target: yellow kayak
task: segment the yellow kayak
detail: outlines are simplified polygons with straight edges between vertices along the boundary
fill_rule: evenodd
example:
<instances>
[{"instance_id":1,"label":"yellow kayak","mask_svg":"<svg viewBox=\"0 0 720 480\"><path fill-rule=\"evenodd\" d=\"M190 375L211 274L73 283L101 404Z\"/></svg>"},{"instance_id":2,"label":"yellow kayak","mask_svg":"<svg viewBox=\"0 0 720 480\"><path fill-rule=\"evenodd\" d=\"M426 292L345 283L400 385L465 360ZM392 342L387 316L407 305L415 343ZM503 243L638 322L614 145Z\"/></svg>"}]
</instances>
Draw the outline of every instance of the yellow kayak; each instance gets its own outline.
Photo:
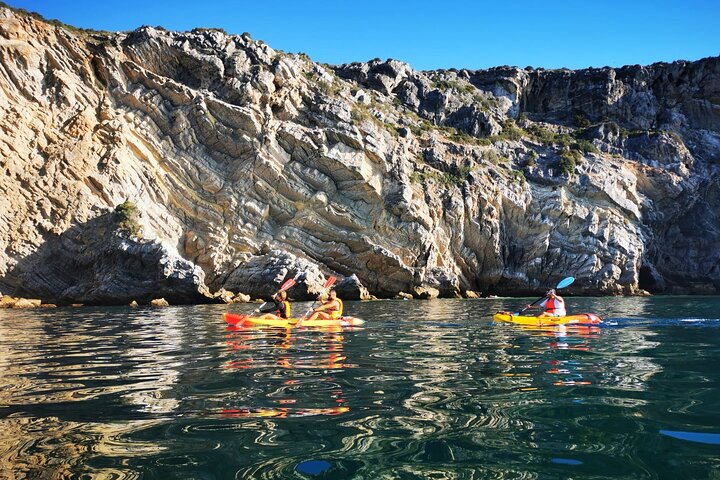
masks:
<instances>
[{"instance_id":1,"label":"yellow kayak","mask_svg":"<svg viewBox=\"0 0 720 480\"><path fill-rule=\"evenodd\" d=\"M267 319L232 313L224 313L223 317L228 324L238 326L263 326L281 328L293 328L300 318L278 319ZM364 325L365 321L359 318L347 316L343 316L338 319L331 319L325 320L321 319L311 320L305 320L301 323L301 327L351 327Z\"/></svg>"},{"instance_id":2,"label":"yellow kayak","mask_svg":"<svg viewBox=\"0 0 720 480\"><path fill-rule=\"evenodd\" d=\"M523 325L596 325L602 323L602 319L598 316L594 314L580 314L558 317L523 316L504 311L493 314L493 320L502 322L506 322Z\"/></svg>"}]
</instances>

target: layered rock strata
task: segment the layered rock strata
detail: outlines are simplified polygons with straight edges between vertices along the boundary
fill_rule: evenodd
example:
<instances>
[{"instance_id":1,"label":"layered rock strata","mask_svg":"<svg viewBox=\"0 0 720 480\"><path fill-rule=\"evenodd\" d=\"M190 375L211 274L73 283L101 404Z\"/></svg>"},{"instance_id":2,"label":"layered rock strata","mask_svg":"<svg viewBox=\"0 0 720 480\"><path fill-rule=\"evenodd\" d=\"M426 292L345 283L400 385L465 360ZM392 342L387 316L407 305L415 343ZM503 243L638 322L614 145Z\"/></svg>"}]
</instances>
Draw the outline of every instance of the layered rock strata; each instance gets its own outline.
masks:
<instances>
[{"instance_id":1,"label":"layered rock strata","mask_svg":"<svg viewBox=\"0 0 720 480\"><path fill-rule=\"evenodd\" d=\"M146 26L129 33L79 32L0 7L0 290L56 302L119 303L161 297L172 303L204 301L221 289L257 297L271 293L285 278L305 272L307 280L290 292L296 299L316 296L327 274L337 275L350 297L391 296L410 291L416 296L461 296L465 291L501 294L535 293L569 275L575 276L574 293L634 294L642 291L708 293L720 290L720 234L718 172L720 157L720 59L574 71L507 68L420 72L401 62L380 60L334 67L314 63L304 55L283 53L250 38L212 30L172 32ZM140 211L138 231L133 234L117 229L110 212L127 200Z\"/></svg>"}]
</instances>

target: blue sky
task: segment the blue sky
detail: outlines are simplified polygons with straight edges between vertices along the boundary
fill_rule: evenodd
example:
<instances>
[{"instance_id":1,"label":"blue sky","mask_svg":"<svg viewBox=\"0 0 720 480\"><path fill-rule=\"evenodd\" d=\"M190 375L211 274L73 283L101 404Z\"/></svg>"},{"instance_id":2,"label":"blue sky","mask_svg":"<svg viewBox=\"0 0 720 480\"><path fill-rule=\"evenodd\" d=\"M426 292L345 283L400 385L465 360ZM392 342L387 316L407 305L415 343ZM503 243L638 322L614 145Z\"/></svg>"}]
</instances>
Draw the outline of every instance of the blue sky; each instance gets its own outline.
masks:
<instances>
[{"instance_id":1,"label":"blue sky","mask_svg":"<svg viewBox=\"0 0 720 480\"><path fill-rule=\"evenodd\" d=\"M475 69L503 65L531 66L549 68L578 68L643 64L680 59L692 60L720 54L720 0L684 1L646 0L566 1L520 0L463 2L454 0L441 2L417 1L367 0L360 2L320 0L316 1L226 0L184 1L90 0L4 0L7 4L38 12L47 18L54 18L79 27L103 30L130 30L142 25L160 25L171 30L189 30L195 27L220 27L231 33L249 32L256 39L262 39L272 47L290 52L305 52L316 61L337 64L374 58L394 58L408 62L416 69L459 68Z\"/></svg>"}]
</instances>

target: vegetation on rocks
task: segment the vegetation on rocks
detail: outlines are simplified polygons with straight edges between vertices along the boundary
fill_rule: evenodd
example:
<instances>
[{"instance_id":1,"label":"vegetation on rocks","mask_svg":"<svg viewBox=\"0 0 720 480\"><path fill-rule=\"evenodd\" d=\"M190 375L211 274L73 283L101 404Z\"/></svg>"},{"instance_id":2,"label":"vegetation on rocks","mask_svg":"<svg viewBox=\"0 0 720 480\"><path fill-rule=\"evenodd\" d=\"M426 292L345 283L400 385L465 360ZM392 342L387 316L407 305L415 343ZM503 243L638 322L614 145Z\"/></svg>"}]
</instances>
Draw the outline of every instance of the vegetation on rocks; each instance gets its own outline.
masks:
<instances>
[{"instance_id":1,"label":"vegetation on rocks","mask_svg":"<svg viewBox=\"0 0 720 480\"><path fill-rule=\"evenodd\" d=\"M524 172L520 170L512 170L511 173L512 182L518 184L522 185L526 183L526 178Z\"/></svg>"},{"instance_id":2,"label":"vegetation on rocks","mask_svg":"<svg viewBox=\"0 0 720 480\"><path fill-rule=\"evenodd\" d=\"M599 151L597 147L587 140L579 140L570 147L574 150L580 151L586 154L591 153L597 154Z\"/></svg>"},{"instance_id":3,"label":"vegetation on rocks","mask_svg":"<svg viewBox=\"0 0 720 480\"><path fill-rule=\"evenodd\" d=\"M139 224L139 211L137 206L132 202L126 200L126 201L116 206L114 213L114 219L119 230L129 235L137 237L141 237L141 228Z\"/></svg>"},{"instance_id":4,"label":"vegetation on rocks","mask_svg":"<svg viewBox=\"0 0 720 480\"><path fill-rule=\"evenodd\" d=\"M565 175L570 176L574 175L577 164L582 157L578 151L574 150L569 150L561 153L557 166L561 174Z\"/></svg>"},{"instance_id":5,"label":"vegetation on rocks","mask_svg":"<svg viewBox=\"0 0 720 480\"><path fill-rule=\"evenodd\" d=\"M422 171L416 171L411 174L411 180L415 183L424 183L428 181L433 181L447 188L454 188L462 186L464 182L468 180L473 170L472 167L465 165L459 165L448 171L441 171L430 168L426 168Z\"/></svg>"}]
</instances>

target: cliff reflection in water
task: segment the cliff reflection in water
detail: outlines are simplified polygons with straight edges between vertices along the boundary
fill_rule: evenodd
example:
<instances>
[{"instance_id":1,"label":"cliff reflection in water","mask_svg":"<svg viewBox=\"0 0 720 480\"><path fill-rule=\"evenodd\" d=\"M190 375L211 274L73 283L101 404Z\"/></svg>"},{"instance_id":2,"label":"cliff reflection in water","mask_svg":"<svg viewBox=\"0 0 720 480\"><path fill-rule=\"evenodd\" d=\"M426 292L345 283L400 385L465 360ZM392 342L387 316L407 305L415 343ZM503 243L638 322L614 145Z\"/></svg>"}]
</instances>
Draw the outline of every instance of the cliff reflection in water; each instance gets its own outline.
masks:
<instances>
[{"instance_id":1,"label":"cliff reflection in water","mask_svg":"<svg viewBox=\"0 0 720 480\"><path fill-rule=\"evenodd\" d=\"M0 321L0 407L3 413L0 423L0 471L13 472L11 478L60 478L73 471L84 471L87 459L98 455L120 458L156 454L168 448L156 442L127 440L132 433L162 423L163 419L133 419L142 412L170 415L177 405L177 400L168 394L179 377L174 354L182 350L182 329L166 328L177 324L170 312L141 313L126 319L123 326L107 320L112 317L101 310L88 311L83 318L70 318L65 322L57 322L50 313L14 312ZM94 471L110 478L126 478L125 474L111 468ZM103 420L97 421L101 411Z\"/></svg>"}]
</instances>

